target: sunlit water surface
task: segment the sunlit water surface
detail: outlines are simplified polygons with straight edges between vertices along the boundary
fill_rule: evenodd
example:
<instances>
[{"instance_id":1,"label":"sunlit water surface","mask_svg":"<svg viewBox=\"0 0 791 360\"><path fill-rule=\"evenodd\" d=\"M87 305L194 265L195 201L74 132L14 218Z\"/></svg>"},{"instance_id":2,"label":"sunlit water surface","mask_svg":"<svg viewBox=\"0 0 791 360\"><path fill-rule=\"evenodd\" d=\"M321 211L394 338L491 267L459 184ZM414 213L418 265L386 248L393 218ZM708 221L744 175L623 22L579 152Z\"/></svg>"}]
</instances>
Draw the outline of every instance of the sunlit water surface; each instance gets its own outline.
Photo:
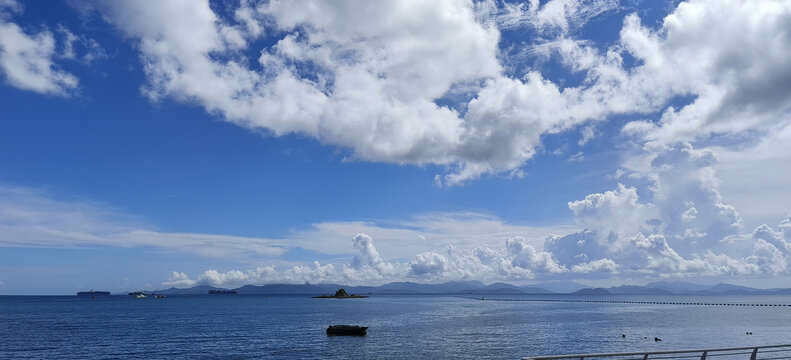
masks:
<instances>
[{"instance_id":1,"label":"sunlit water surface","mask_svg":"<svg viewBox=\"0 0 791 360\"><path fill-rule=\"evenodd\" d=\"M783 304L791 304L790 296L733 296L729 297L655 296L492 296L485 300L439 295L410 295L374 296L364 299L312 299L308 296L203 295L199 296L172 296L162 299L115 296L91 299L72 296L0 296L0 358L20 359L93 358L216 358L240 359L263 358L360 358L486 358L513 359L533 355L746 346L791 343L791 306L717 306L500 301L494 299L574 299ZM327 337L324 331L329 324L357 324L369 327L367 337Z\"/></svg>"}]
</instances>

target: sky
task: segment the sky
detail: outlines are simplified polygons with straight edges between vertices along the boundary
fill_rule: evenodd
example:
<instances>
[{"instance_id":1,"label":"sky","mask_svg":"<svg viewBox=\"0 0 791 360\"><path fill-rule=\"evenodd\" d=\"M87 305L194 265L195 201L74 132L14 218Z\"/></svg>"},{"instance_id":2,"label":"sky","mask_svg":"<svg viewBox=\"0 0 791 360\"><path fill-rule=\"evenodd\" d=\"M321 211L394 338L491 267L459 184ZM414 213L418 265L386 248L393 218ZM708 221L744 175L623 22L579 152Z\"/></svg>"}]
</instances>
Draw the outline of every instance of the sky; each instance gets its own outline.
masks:
<instances>
[{"instance_id":1,"label":"sky","mask_svg":"<svg viewBox=\"0 0 791 360\"><path fill-rule=\"evenodd\" d=\"M116 292L210 285L231 288L247 284L294 283L382 284L397 281L428 283L465 280L522 285L572 281L591 287L678 280L707 284L722 282L767 288L791 285L791 24L791 1L690 0L686 1L582 0L290 1L34 1L0 0L0 294L67 294L92 289Z\"/></svg>"}]
</instances>

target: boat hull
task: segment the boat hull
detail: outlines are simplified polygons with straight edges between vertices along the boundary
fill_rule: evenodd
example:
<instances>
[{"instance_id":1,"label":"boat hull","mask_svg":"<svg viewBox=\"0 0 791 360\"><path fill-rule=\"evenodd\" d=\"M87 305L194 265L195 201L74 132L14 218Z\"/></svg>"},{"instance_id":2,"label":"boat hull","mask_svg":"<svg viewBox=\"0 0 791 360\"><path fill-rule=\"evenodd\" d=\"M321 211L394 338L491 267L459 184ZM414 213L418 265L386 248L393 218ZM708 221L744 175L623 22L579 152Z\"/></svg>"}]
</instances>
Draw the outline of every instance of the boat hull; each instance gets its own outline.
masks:
<instances>
[{"instance_id":1,"label":"boat hull","mask_svg":"<svg viewBox=\"0 0 791 360\"><path fill-rule=\"evenodd\" d=\"M365 336L367 332L367 327L362 326L346 325L331 325L327 328L326 332L328 336Z\"/></svg>"}]
</instances>

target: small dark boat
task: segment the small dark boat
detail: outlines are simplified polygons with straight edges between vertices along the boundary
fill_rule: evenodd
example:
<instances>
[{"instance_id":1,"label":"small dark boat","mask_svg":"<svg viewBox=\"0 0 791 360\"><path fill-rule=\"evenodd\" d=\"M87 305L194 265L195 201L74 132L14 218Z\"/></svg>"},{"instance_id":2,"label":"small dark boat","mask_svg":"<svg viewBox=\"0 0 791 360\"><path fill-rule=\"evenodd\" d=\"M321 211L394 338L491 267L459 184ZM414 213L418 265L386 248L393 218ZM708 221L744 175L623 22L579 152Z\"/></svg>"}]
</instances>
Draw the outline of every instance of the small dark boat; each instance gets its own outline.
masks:
<instances>
[{"instance_id":1,"label":"small dark boat","mask_svg":"<svg viewBox=\"0 0 791 360\"><path fill-rule=\"evenodd\" d=\"M327 328L326 332L328 336L365 336L368 327L352 325L331 325Z\"/></svg>"}]
</instances>

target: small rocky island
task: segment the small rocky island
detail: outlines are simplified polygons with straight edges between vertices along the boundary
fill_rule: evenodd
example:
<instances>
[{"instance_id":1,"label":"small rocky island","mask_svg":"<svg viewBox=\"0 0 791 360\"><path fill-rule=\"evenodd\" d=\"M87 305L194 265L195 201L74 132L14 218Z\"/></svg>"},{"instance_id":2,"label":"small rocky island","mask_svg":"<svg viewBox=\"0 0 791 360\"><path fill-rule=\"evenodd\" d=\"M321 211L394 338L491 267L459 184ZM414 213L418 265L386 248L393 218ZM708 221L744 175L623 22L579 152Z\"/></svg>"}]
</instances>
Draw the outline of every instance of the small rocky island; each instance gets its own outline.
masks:
<instances>
[{"instance_id":1,"label":"small rocky island","mask_svg":"<svg viewBox=\"0 0 791 360\"><path fill-rule=\"evenodd\" d=\"M337 291L336 291L335 295L327 295L315 296L312 298L337 298L341 299L346 298L366 298L369 296L366 296L354 294L349 295L345 290L345 289L342 288Z\"/></svg>"}]
</instances>

